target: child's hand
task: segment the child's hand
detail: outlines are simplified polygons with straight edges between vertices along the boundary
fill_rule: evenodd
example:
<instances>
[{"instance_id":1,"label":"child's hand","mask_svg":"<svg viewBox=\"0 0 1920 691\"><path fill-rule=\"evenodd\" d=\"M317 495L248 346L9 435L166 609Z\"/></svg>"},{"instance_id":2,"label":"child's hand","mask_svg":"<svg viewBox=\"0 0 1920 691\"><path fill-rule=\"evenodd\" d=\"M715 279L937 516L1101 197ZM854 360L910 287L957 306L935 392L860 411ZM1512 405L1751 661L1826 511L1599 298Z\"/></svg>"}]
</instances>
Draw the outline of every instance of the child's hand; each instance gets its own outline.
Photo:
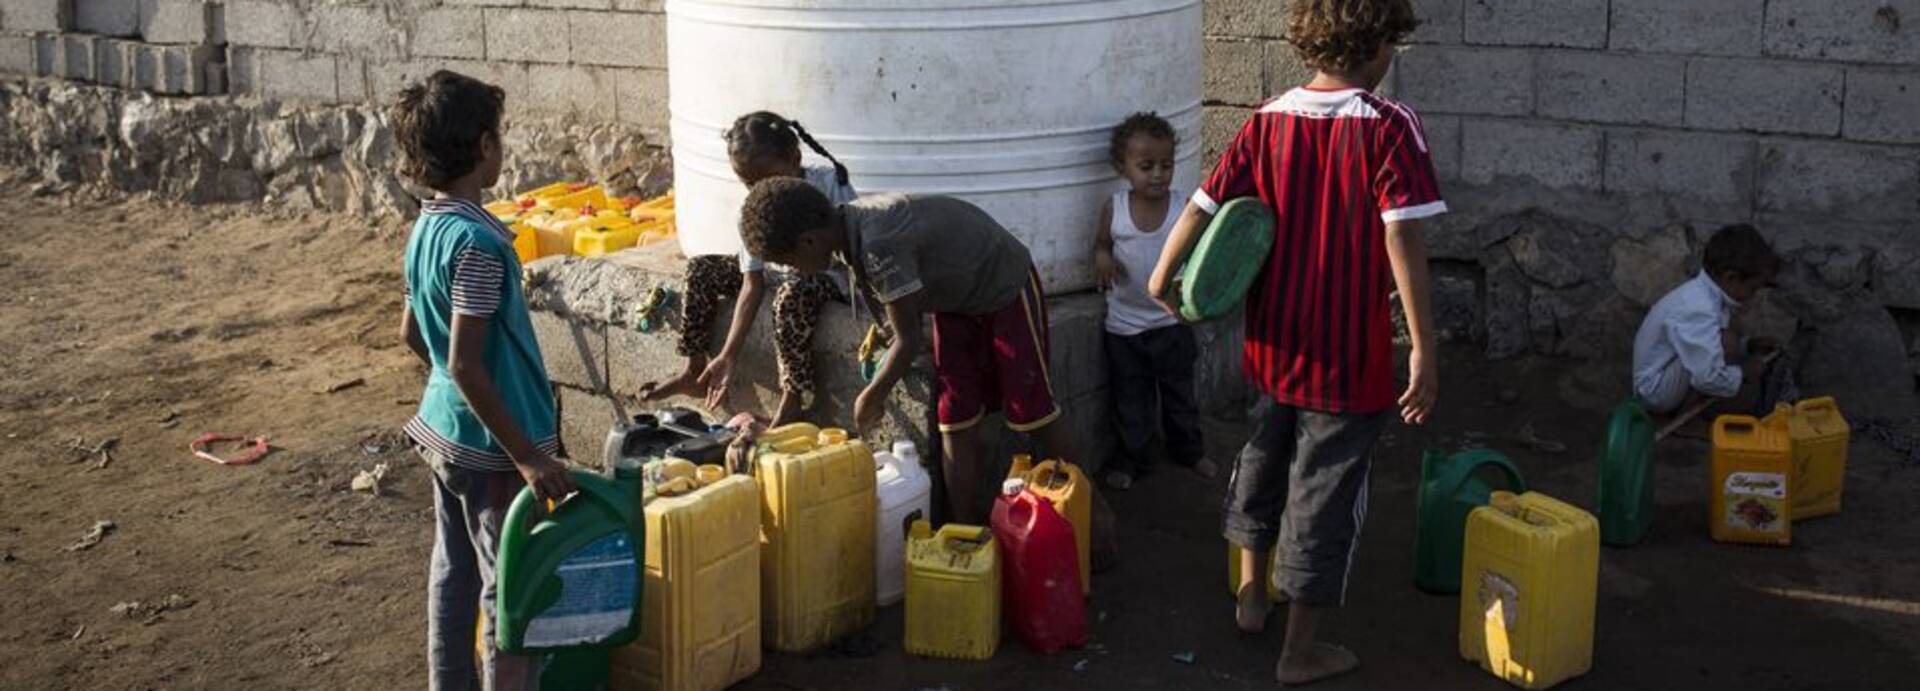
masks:
<instances>
[{"instance_id":1,"label":"child's hand","mask_svg":"<svg viewBox=\"0 0 1920 691\"><path fill-rule=\"evenodd\" d=\"M1096 252L1095 262L1096 266L1096 274L1101 290L1110 290L1121 281L1125 279L1125 270L1117 261L1110 252L1103 249Z\"/></svg>"},{"instance_id":2,"label":"child's hand","mask_svg":"<svg viewBox=\"0 0 1920 691\"><path fill-rule=\"evenodd\" d=\"M1172 280L1160 273L1156 273L1148 281L1147 291L1150 298L1168 313L1185 322L1185 318L1181 314L1178 303L1178 293L1171 284Z\"/></svg>"},{"instance_id":3,"label":"child's hand","mask_svg":"<svg viewBox=\"0 0 1920 691\"><path fill-rule=\"evenodd\" d=\"M705 401L708 407L718 409L726 400L731 377L732 357L717 357L710 362L696 380L697 385L706 391Z\"/></svg>"},{"instance_id":4,"label":"child's hand","mask_svg":"<svg viewBox=\"0 0 1920 691\"><path fill-rule=\"evenodd\" d=\"M1409 361L1410 374L1407 388L1398 401L1402 408L1403 422L1415 425L1424 424L1435 406L1438 390L1437 362L1429 362L1429 358L1424 352L1416 350L1411 355Z\"/></svg>"},{"instance_id":5,"label":"child's hand","mask_svg":"<svg viewBox=\"0 0 1920 691\"><path fill-rule=\"evenodd\" d=\"M566 465L543 452L536 451L534 457L524 462L516 462L516 468L540 500L559 501L578 490L575 481Z\"/></svg>"}]
</instances>

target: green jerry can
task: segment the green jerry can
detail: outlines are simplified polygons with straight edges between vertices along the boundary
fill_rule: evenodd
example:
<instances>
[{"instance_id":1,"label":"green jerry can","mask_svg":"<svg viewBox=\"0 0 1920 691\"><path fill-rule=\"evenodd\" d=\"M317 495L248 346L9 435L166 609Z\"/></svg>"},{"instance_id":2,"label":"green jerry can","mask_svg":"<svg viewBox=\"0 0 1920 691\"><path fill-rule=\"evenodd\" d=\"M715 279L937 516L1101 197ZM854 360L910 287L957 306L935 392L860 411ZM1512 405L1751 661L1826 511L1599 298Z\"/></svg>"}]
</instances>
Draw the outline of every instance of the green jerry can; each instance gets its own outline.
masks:
<instances>
[{"instance_id":1,"label":"green jerry can","mask_svg":"<svg viewBox=\"0 0 1920 691\"><path fill-rule=\"evenodd\" d=\"M541 682L544 689L593 689L607 686L609 649L630 643L639 636L644 556L644 526L641 521L643 483L641 465L624 458L614 467L614 478L575 469L578 493L544 513L530 489L523 489L509 509L502 530L497 569L496 606L498 648L511 653L548 655Z\"/></svg>"},{"instance_id":2,"label":"green jerry can","mask_svg":"<svg viewBox=\"0 0 1920 691\"><path fill-rule=\"evenodd\" d=\"M1617 406L1611 414L1605 441L1600 454L1596 511L1600 526L1602 544L1622 547L1636 544L1645 536L1652 522L1654 509L1654 426L1640 398L1632 396Z\"/></svg>"},{"instance_id":3,"label":"green jerry can","mask_svg":"<svg viewBox=\"0 0 1920 691\"><path fill-rule=\"evenodd\" d=\"M1466 522L1473 509L1488 504L1493 490L1477 473L1488 466L1503 472L1508 492L1525 493L1526 485L1517 467L1504 454L1488 449L1471 449L1448 456L1437 450L1428 450L1423 458L1421 481L1417 497L1415 575L1416 586L1432 594L1459 593Z\"/></svg>"},{"instance_id":4,"label":"green jerry can","mask_svg":"<svg viewBox=\"0 0 1920 691\"><path fill-rule=\"evenodd\" d=\"M1258 197L1242 197L1226 202L1214 216L1178 275L1181 315L1189 321L1210 320L1230 314L1241 305L1250 287L1265 267L1273 246L1277 221L1272 210Z\"/></svg>"}]
</instances>

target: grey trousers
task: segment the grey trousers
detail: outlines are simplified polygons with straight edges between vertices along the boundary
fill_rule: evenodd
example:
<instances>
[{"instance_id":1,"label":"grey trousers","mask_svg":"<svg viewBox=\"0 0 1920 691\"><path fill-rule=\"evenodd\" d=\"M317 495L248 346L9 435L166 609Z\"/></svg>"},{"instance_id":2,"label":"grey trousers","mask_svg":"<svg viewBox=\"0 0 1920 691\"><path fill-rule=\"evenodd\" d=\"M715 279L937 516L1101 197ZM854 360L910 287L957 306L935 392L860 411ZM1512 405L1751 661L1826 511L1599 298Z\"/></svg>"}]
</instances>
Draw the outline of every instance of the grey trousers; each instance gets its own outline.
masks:
<instances>
[{"instance_id":1,"label":"grey trousers","mask_svg":"<svg viewBox=\"0 0 1920 691\"><path fill-rule=\"evenodd\" d=\"M1390 414L1345 415L1311 411L1264 400L1259 407L1255 432L1237 458L1226 492L1223 534L1230 543L1252 551L1274 551L1272 584L1295 601L1308 606L1344 605L1349 577L1367 509L1372 449Z\"/></svg>"},{"instance_id":2,"label":"grey trousers","mask_svg":"<svg viewBox=\"0 0 1920 691\"><path fill-rule=\"evenodd\" d=\"M526 483L517 473L476 471L452 464L435 454L422 450L420 454L432 470L436 524L436 532L428 583L428 626L429 688L438 691L462 691L481 689L512 691L537 688L542 658L501 653L494 646L495 565L502 524L512 501ZM476 620L483 611L486 660L477 670L474 645Z\"/></svg>"}]
</instances>

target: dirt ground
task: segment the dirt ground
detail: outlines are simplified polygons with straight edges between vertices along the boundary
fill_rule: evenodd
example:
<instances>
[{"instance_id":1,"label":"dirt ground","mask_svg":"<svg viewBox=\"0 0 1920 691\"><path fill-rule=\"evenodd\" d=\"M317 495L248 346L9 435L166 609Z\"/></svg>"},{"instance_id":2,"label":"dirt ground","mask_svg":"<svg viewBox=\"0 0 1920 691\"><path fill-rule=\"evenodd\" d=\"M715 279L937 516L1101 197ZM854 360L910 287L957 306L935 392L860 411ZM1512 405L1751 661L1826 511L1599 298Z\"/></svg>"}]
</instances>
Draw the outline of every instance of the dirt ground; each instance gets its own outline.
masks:
<instances>
[{"instance_id":1,"label":"dirt ground","mask_svg":"<svg viewBox=\"0 0 1920 691\"><path fill-rule=\"evenodd\" d=\"M64 195L36 196L17 184L0 183L0 216L11 220L0 267L0 593L0 687L27 689L417 688L424 685L424 582L432 521L425 473L394 432L410 413L423 374L396 340L401 230L341 217L272 215L235 207L192 208ZM1799 525L1791 549L1732 547L1705 539L1705 444L1681 439L1660 449L1659 518L1645 545L1603 553L1594 672L1564 689L1909 689L1920 672L1920 525L1912 516L1920 468L1902 467L1874 443L1857 439L1844 514ZM1232 630L1218 529L1218 483L1170 469L1111 499L1121 518L1122 566L1095 579L1093 645L1042 658L1009 638L991 663L923 662L899 652L900 610L889 608L868 636L880 652L770 657L746 689L1269 688L1279 632L1249 638ZM1484 444L1510 451L1536 489L1591 506L1594 456L1613 375L1574 363L1533 359L1488 364L1463 347L1450 352L1443 369L1446 406L1431 428L1392 430L1380 449L1369 521L1349 604L1327 631L1363 656L1363 671L1324 688L1506 689L1458 658L1454 598L1425 595L1411 587L1414 490L1421 448ZM201 432L270 436L276 451L254 466L223 467L192 458L186 445ZM352 475L385 462L391 469L378 498L350 490ZM1537 437L1567 444L1565 453L1534 452L1515 439L1528 423ZM115 526L92 548L68 550L100 520ZM1214 445L1231 450L1237 430L1215 429ZM110 463L88 452L109 439Z\"/></svg>"}]
</instances>

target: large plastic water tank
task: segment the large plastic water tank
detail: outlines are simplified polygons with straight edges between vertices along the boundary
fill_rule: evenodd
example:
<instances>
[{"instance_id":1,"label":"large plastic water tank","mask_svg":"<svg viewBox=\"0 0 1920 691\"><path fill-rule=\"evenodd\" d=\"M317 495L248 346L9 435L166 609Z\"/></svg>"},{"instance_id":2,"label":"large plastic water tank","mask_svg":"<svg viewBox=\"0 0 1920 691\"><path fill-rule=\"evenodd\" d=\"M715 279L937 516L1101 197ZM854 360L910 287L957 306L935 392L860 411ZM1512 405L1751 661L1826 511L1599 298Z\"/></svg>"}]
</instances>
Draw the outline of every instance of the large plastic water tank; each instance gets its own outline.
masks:
<instances>
[{"instance_id":1,"label":"large plastic water tank","mask_svg":"<svg viewBox=\"0 0 1920 691\"><path fill-rule=\"evenodd\" d=\"M1102 200L1122 187L1108 161L1109 130L1131 112L1156 111L1171 120L1181 137L1175 188L1191 190L1201 176L1200 145L1202 57L1200 0L671 0L667 2L673 148L680 240L688 255L738 252L737 217L745 191L731 171L722 134L737 116L764 108L798 119L853 172L853 184L864 193L887 191L960 196L985 208L1028 245L1050 292L1092 288L1092 239Z\"/></svg>"}]
</instances>

